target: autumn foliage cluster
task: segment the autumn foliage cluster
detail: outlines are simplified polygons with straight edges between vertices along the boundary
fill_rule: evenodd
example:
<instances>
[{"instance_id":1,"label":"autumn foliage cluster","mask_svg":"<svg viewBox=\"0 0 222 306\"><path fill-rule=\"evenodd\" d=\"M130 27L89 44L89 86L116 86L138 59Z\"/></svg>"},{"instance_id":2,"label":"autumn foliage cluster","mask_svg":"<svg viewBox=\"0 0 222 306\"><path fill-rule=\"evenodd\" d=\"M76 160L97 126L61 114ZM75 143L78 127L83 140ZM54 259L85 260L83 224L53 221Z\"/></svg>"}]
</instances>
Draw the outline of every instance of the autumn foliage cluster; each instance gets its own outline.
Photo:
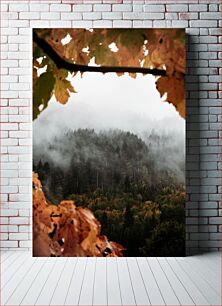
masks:
<instances>
[{"instance_id":1,"label":"autumn foliage cluster","mask_svg":"<svg viewBox=\"0 0 222 306\"><path fill-rule=\"evenodd\" d=\"M87 71L87 67L91 66L91 60L94 59L96 65L101 67L105 66L112 67L138 67L154 69L158 69L166 72L164 76L156 76L156 87L165 101L173 104L181 116L185 118L185 95L184 86L185 64L185 34L184 29L75 29L34 29L34 36L33 55L33 115L34 119L38 116L40 112L46 108L51 97L54 95L59 103L64 104L68 102L71 93L76 92L75 88L67 78L69 71L73 77L79 72L80 66L75 69L75 65L81 66L82 74ZM40 76L38 73L38 68L43 68L46 70ZM137 73L130 73L131 77L135 78ZM69 36L69 42L63 41ZM125 72L116 72L120 76ZM107 73L104 69L102 73Z\"/></svg>"},{"instance_id":2,"label":"autumn foliage cluster","mask_svg":"<svg viewBox=\"0 0 222 306\"><path fill-rule=\"evenodd\" d=\"M57 206L48 203L42 190L41 182L40 182L36 173L33 173L33 255L36 256L88 256L106 257L115 256L122 256L123 247L115 242L109 241L106 236L100 236L101 225L89 209L75 206L73 201L63 201Z\"/></svg>"}]
</instances>

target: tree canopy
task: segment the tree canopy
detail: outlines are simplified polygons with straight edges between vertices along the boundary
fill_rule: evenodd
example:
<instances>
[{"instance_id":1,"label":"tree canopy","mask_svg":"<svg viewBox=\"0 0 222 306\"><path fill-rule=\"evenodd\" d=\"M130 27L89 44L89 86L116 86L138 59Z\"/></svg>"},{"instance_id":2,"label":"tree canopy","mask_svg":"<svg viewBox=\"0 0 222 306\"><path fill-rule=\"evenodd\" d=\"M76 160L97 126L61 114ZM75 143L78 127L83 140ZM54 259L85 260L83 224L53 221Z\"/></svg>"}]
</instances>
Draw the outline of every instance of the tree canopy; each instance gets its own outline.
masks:
<instances>
[{"instance_id":1,"label":"tree canopy","mask_svg":"<svg viewBox=\"0 0 222 306\"><path fill-rule=\"evenodd\" d=\"M185 66L185 33L184 29L68 29L33 29L33 120L48 106L49 99L54 95L57 101L62 104L67 103L71 93L76 93L74 86L70 83L69 73L74 77L79 71L82 75L85 72L99 72L104 73L115 72L119 77L127 71L131 77L136 78L136 73L153 74L156 78L156 87L164 101L167 101L173 104L181 117L185 118L185 90L184 86ZM91 65L93 58L97 66Z\"/></svg>"}]
</instances>

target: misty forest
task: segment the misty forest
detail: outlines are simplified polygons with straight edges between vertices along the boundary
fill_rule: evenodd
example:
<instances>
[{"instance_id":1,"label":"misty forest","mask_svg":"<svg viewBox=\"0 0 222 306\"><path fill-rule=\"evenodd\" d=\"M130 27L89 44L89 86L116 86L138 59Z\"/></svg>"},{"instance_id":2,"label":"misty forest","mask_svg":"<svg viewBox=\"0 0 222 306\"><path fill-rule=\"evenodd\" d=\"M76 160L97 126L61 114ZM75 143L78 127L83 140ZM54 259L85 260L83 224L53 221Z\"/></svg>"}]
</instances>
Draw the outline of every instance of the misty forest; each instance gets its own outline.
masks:
<instances>
[{"instance_id":1,"label":"misty forest","mask_svg":"<svg viewBox=\"0 0 222 306\"><path fill-rule=\"evenodd\" d=\"M142 138L135 134L119 130L113 130L96 132L92 129L79 129L72 131L67 131L52 140L43 147L39 145L34 146L34 171L38 173L47 199L52 203L58 204L62 199L73 200L77 206L89 208L101 224L102 234L119 243L126 249L124 253L125 256L155 256L169 256L173 254L181 257L184 253L184 207L185 201L184 178L184 156L182 146L178 145L178 136L157 135L155 132L144 134Z\"/></svg>"},{"instance_id":2,"label":"misty forest","mask_svg":"<svg viewBox=\"0 0 222 306\"><path fill-rule=\"evenodd\" d=\"M33 187L33 256L101 256L105 257L138 256L184 256L185 252L185 92L184 84L185 72L185 29L33 29Z\"/></svg>"}]
</instances>

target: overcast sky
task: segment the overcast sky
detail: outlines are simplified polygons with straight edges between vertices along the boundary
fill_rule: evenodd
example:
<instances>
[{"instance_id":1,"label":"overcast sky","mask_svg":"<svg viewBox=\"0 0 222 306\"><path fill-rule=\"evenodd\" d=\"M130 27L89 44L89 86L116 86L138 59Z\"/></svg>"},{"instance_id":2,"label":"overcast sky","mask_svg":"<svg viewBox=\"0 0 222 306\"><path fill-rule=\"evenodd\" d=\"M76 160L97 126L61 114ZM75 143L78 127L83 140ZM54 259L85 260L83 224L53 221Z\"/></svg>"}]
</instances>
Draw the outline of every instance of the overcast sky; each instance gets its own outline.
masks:
<instances>
[{"instance_id":1,"label":"overcast sky","mask_svg":"<svg viewBox=\"0 0 222 306\"><path fill-rule=\"evenodd\" d=\"M78 93L72 93L66 105L62 105L56 101L53 96L50 101L47 109L43 111L35 121L33 126L34 132L34 139L42 141L47 137L52 137L65 128L69 128L73 129L80 128L92 128L99 130L117 128L137 133L142 131L154 129L157 130L163 130L166 132L179 131L184 138L185 130L185 120L181 118L173 106L170 104L161 100L159 92L156 90L154 77L150 75L143 76L138 74L136 80L126 75L119 77L113 73L108 73L104 75L100 73L84 73L82 79L79 74L72 79L72 83Z\"/></svg>"}]
</instances>

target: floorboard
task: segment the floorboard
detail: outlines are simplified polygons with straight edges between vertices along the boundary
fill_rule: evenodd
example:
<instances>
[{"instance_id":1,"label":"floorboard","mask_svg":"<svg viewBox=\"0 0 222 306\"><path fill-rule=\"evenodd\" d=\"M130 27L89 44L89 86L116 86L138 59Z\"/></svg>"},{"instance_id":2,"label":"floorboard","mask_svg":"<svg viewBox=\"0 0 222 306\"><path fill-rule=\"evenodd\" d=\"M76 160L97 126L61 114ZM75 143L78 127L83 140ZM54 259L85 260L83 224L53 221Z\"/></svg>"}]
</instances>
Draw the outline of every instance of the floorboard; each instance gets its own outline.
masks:
<instances>
[{"instance_id":1,"label":"floorboard","mask_svg":"<svg viewBox=\"0 0 222 306\"><path fill-rule=\"evenodd\" d=\"M120 289L119 274L118 276L117 261L118 259L115 257L110 257L107 261L107 299L108 305L122 305L121 294Z\"/></svg>"},{"instance_id":2,"label":"floorboard","mask_svg":"<svg viewBox=\"0 0 222 306\"><path fill-rule=\"evenodd\" d=\"M108 306L133 305L172 305L221 305L221 262L220 253L212 253L181 258L114 258L36 258L31 257L30 252L3 252L1 259L1 298L0 305L55 305L59 306L66 305L92 305Z\"/></svg>"},{"instance_id":3,"label":"floorboard","mask_svg":"<svg viewBox=\"0 0 222 306\"><path fill-rule=\"evenodd\" d=\"M193 281L191 276L184 271L175 259L172 259L171 257L167 259L169 264L176 275L178 275L181 281L184 285L187 291L196 305L209 305L208 301L206 299L200 291L194 281Z\"/></svg>"},{"instance_id":4,"label":"floorboard","mask_svg":"<svg viewBox=\"0 0 222 306\"><path fill-rule=\"evenodd\" d=\"M173 305L178 305L180 304L174 289L170 283L169 282L164 272L161 268L156 258L147 259L150 268L155 276L156 281L158 284L159 288L166 303L166 304Z\"/></svg>"},{"instance_id":5,"label":"floorboard","mask_svg":"<svg viewBox=\"0 0 222 306\"><path fill-rule=\"evenodd\" d=\"M83 281L87 263L88 258L77 258L77 262L75 268L74 268L72 276L67 293L67 295L64 304L67 305L78 305L79 299Z\"/></svg>"},{"instance_id":6,"label":"floorboard","mask_svg":"<svg viewBox=\"0 0 222 306\"><path fill-rule=\"evenodd\" d=\"M135 294L133 289L131 280L127 264L127 259L125 258L120 258L117 260L118 278L119 276L120 288L122 304L125 305L136 305Z\"/></svg>"},{"instance_id":7,"label":"floorboard","mask_svg":"<svg viewBox=\"0 0 222 306\"><path fill-rule=\"evenodd\" d=\"M181 305L195 305L195 304L191 297L182 283L177 275L172 269L168 262L167 262L165 258L159 258L158 261L160 266L166 277L171 285L172 288L174 288L174 291Z\"/></svg>"},{"instance_id":8,"label":"floorboard","mask_svg":"<svg viewBox=\"0 0 222 306\"><path fill-rule=\"evenodd\" d=\"M186 260L179 258L177 261L182 269L190 276L195 283L199 290L206 299L208 302L208 304L212 304L219 305L220 303L220 297L216 292L214 288L213 288L202 278L200 273L199 272L197 273L194 268L190 267L187 263Z\"/></svg>"},{"instance_id":9,"label":"floorboard","mask_svg":"<svg viewBox=\"0 0 222 306\"><path fill-rule=\"evenodd\" d=\"M145 286L148 294L151 305L164 305L166 304L163 297L157 282L152 271L149 266L147 261L146 258L138 258L137 261L138 266L140 270Z\"/></svg>"},{"instance_id":10,"label":"floorboard","mask_svg":"<svg viewBox=\"0 0 222 306\"><path fill-rule=\"evenodd\" d=\"M93 301L93 305L106 305L108 304L107 299L107 267L106 262L107 264L107 260L106 258L98 257L100 258L96 258L96 262L95 275L94 284Z\"/></svg>"},{"instance_id":11,"label":"floorboard","mask_svg":"<svg viewBox=\"0 0 222 306\"><path fill-rule=\"evenodd\" d=\"M150 305L150 302L146 288L138 266L137 263L136 258L132 258L132 257L126 259L130 276L133 289L134 290L135 298L137 305Z\"/></svg>"},{"instance_id":12,"label":"floorboard","mask_svg":"<svg viewBox=\"0 0 222 306\"><path fill-rule=\"evenodd\" d=\"M22 300L21 305L35 305L36 302L51 272L54 267L55 263L55 260L46 260L45 263L45 265L43 265L41 270L38 274L34 281L31 285L29 289L26 294Z\"/></svg>"},{"instance_id":13,"label":"floorboard","mask_svg":"<svg viewBox=\"0 0 222 306\"><path fill-rule=\"evenodd\" d=\"M220 273L214 273L210 267L209 266L209 265L204 264L204 262L200 260L196 259L196 257L191 257L186 261L190 268L195 270L198 274L199 273L202 278L220 295L221 289L221 280ZM219 264L217 269L221 266Z\"/></svg>"},{"instance_id":14,"label":"floorboard","mask_svg":"<svg viewBox=\"0 0 222 306\"><path fill-rule=\"evenodd\" d=\"M67 259L61 258L53 258L55 257L49 259L55 261L55 267L50 274L48 279L43 288L37 300L35 305L50 305L51 300L54 293L54 291L61 276Z\"/></svg>"},{"instance_id":15,"label":"floorboard","mask_svg":"<svg viewBox=\"0 0 222 306\"><path fill-rule=\"evenodd\" d=\"M68 258L64 267L61 277L60 277L56 287L55 288L54 292L50 305L64 305L67 294L73 273L74 270L76 266L77 260L77 258Z\"/></svg>"}]
</instances>

